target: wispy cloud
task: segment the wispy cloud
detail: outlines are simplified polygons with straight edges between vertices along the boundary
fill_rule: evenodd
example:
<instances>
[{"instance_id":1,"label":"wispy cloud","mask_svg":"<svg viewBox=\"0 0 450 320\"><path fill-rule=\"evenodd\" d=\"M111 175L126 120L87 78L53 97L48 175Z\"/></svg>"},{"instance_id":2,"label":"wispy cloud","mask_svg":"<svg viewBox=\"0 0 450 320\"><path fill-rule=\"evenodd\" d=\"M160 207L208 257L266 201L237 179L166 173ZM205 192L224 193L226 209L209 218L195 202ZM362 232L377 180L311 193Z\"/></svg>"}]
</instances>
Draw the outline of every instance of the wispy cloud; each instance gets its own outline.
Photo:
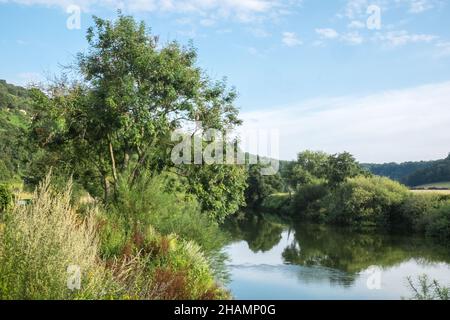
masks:
<instances>
[{"instance_id":1,"label":"wispy cloud","mask_svg":"<svg viewBox=\"0 0 450 320\"><path fill-rule=\"evenodd\" d=\"M338 13L338 17L345 17L351 20L359 19L360 18L366 15L366 13L367 9L370 4L368 0L348 0L346 3L345 7Z\"/></svg>"},{"instance_id":2,"label":"wispy cloud","mask_svg":"<svg viewBox=\"0 0 450 320\"><path fill-rule=\"evenodd\" d=\"M366 24L358 20L354 20L352 21L348 24L348 28L353 29L362 29L366 27Z\"/></svg>"},{"instance_id":3,"label":"wispy cloud","mask_svg":"<svg viewBox=\"0 0 450 320\"><path fill-rule=\"evenodd\" d=\"M331 28L319 28L315 30L317 34L323 38L328 39L334 39L339 37L339 35L337 31Z\"/></svg>"},{"instance_id":4,"label":"wispy cloud","mask_svg":"<svg viewBox=\"0 0 450 320\"><path fill-rule=\"evenodd\" d=\"M354 32L350 32L346 33L341 36L341 41L343 41L349 44L354 45L358 45L363 43L364 42L364 38L359 32L355 31Z\"/></svg>"},{"instance_id":5,"label":"wispy cloud","mask_svg":"<svg viewBox=\"0 0 450 320\"><path fill-rule=\"evenodd\" d=\"M429 43L439 38L435 35L427 34L413 34L403 30L400 31L392 31L384 33L380 33L376 35L375 40L377 40L384 44L392 47L396 47L401 46L412 43Z\"/></svg>"},{"instance_id":6,"label":"wispy cloud","mask_svg":"<svg viewBox=\"0 0 450 320\"><path fill-rule=\"evenodd\" d=\"M282 41L286 46L291 47L297 46L302 44L302 42L294 32L283 32L282 37Z\"/></svg>"},{"instance_id":7,"label":"wispy cloud","mask_svg":"<svg viewBox=\"0 0 450 320\"><path fill-rule=\"evenodd\" d=\"M397 0L397 1L406 3L409 7L409 12L412 13L417 14L434 8L438 5L438 1L434 0Z\"/></svg>"},{"instance_id":8,"label":"wispy cloud","mask_svg":"<svg viewBox=\"0 0 450 320\"><path fill-rule=\"evenodd\" d=\"M341 152L346 150L354 154L360 161L374 162L438 159L446 156L450 150L448 139L448 129L450 125L450 110L447 105L450 100L450 82L445 82L406 89L386 92L360 97L347 97L323 99L308 101L290 107L272 108L268 111L243 112L244 125L242 130L277 129L280 134L280 155L282 159L293 159L296 153L305 149L322 150L332 153Z\"/></svg>"},{"instance_id":9,"label":"wispy cloud","mask_svg":"<svg viewBox=\"0 0 450 320\"><path fill-rule=\"evenodd\" d=\"M335 30L331 28L320 28L315 30L316 32L319 36L321 40L320 41L314 43L322 45L324 44L324 40L338 40L345 43L353 45L358 45L364 42L364 39L362 35L357 31L348 32L341 34L339 33Z\"/></svg>"},{"instance_id":10,"label":"wispy cloud","mask_svg":"<svg viewBox=\"0 0 450 320\"><path fill-rule=\"evenodd\" d=\"M345 6L338 12L337 16L341 18L347 18L351 20L355 20L367 17L367 8L371 5L375 5L380 7L383 12L388 11L394 9L398 9L402 10L407 13L418 14L432 9L437 8L442 4L442 0L347 0Z\"/></svg>"},{"instance_id":11,"label":"wispy cloud","mask_svg":"<svg viewBox=\"0 0 450 320\"><path fill-rule=\"evenodd\" d=\"M60 7L64 9L71 5L78 5L84 11L92 11L98 8L108 8L113 10L120 9L126 12L161 12L184 13L191 13L200 15L209 19L222 18L229 18L236 19L243 22L247 22L270 16L282 15L290 11L292 7L297 7L301 2L301 0L292 0L288 1L276 0L130 0L126 1L118 0L0 0L0 2L12 2L27 5L42 5L52 7Z\"/></svg>"}]
</instances>

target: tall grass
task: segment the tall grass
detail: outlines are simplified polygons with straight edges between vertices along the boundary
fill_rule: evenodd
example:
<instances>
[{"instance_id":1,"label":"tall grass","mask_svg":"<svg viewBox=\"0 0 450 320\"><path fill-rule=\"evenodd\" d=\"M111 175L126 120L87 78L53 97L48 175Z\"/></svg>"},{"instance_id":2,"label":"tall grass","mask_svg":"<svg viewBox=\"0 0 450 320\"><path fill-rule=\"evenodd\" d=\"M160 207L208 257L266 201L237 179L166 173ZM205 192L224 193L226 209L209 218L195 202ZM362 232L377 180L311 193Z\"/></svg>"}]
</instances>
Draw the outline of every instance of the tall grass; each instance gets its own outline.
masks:
<instances>
[{"instance_id":1,"label":"tall grass","mask_svg":"<svg viewBox=\"0 0 450 320\"><path fill-rule=\"evenodd\" d=\"M71 197L72 184L68 183L63 189L53 187L49 175L38 187L29 206L16 206L6 213L0 229L0 299L176 299L208 299L229 298L229 294L216 284L210 261L198 244L174 233L162 234L145 219L149 213L157 215L160 209L157 205L152 211L143 211L142 203L136 201L134 211L129 208L119 214L116 209L109 212L99 209L94 206L86 206L81 211L73 205ZM69 286L72 274L67 271L73 266L81 271L81 288L73 288ZM160 228L167 231L171 229Z\"/></svg>"},{"instance_id":2,"label":"tall grass","mask_svg":"<svg viewBox=\"0 0 450 320\"><path fill-rule=\"evenodd\" d=\"M409 299L414 300L450 300L450 287L446 287L442 285L435 280L430 280L426 274L419 276L415 282L411 277L407 277L408 284L410 288L414 295Z\"/></svg>"},{"instance_id":3,"label":"tall grass","mask_svg":"<svg viewBox=\"0 0 450 320\"><path fill-rule=\"evenodd\" d=\"M98 258L98 239L96 235L96 226L94 218L94 212L89 212L85 218L81 219L70 205L71 193L71 183L62 191L57 191L52 188L49 175L40 185L34 195L32 204L28 206L17 206L6 214L4 229L0 239L0 299L90 299L101 298L110 288L113 280L104 265ZM69 276L68 269L71 265L81 270L81 290L70 290L68 284Z\"/></svg>"},{"instance_id":4,"label":"tall grass","mask_svg":"<svg viewBox=\"0 0 450 320\"><path fill-rule=\"evenodd\" d=\"M137 232L144 232L148 226L152 226L156 231L164 236L176 234L179 239L194 242L201 247L218 281L224 282L228 280L228 274L225 268L224 261L226 257L221 250L227 240L225 234L219 227L218 223L209 219L201 210L200 206L195 198L187 193L184 185L179 177L167 173L155 176L143 175L131 187L127 179L121 179L117 187L117 199L108 209L108 217L104 217L106 222L102 236L103 242L102 251L105 257L116 255L121 252L125 240Z\"/></svg>"}]
</instances>

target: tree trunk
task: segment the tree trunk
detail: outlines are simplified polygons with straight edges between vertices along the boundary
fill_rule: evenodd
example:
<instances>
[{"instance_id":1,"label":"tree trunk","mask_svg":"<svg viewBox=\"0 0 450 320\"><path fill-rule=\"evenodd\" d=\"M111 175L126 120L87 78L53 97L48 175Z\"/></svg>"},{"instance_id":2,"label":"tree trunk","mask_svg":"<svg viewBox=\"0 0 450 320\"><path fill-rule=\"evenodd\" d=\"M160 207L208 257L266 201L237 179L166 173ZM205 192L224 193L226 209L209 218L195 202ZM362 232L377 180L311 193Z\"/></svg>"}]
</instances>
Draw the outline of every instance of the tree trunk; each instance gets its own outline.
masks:
<instances>
[{"instance_id":1,"label":"tree trunk","mask_svg":"<svg viewBox=\"0 0 450 320\"><path fill-rule=\"evenodd\" d=\"M104 203L106 204L109 198L109 185L106 175L101 176L103 177L103 181L104 197Z\"/></svg>"},{"instance_id":2,"label":"tree trunk","mask_svg":"<svg viewBox=\"0 0 450 320\"><path fill-rule=\"evenodd\" d=\"M114 182L118 181L117 180L117 175L115 159L114 154L113 147L111 142L109 142L109 147L110 155L111 159L112 171Z\"/></svg>"}]
</instances>

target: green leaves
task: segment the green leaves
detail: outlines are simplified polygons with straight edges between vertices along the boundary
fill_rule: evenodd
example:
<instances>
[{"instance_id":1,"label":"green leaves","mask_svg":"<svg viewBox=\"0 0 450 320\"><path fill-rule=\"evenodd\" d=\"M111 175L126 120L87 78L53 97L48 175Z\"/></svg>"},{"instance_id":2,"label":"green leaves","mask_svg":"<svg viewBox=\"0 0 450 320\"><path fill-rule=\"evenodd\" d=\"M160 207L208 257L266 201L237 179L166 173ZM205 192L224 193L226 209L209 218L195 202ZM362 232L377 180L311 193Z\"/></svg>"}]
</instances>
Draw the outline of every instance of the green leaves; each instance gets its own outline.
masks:
<instances>
[{"instance_id":1,"label":"green leaves","mask_svg":"<svg viewBox=\"0 0 450 320\"><path fill-rule=\"evenodd\" d=\"M95 26L88 29L87 36L89 51L79 54L75 71L81 80L77 83L69 84L64 81L49 89L49 94L35 93L35 102L39 107L39 111L33 122L33 134L40 147L46 150L52 165L59 166L63 163L74 172L74 177L91 190L99 189L92 186L92 181L103 188L105 201L114 200L117 184L117 177L129 172L131 185L144 173L156 174L166 170L172 170L187 176L190 184L190 192L198 198L203 210L211 217L220 220L230 213L235 212L242 203L245 186L245 175L243 167L204 166L186 170L174 167L170 159L170 148L174 145L170 140L170 133L186 124L202 121L205 129L212 128L222 130L233 128L241 123L237 116L239 111L233 105L236 95L235 89L228 90L225 80L212 82L196 64L197 52L191 45L184 47L175 42L164 45L158 44L158 38L148 33L145 24L136 22L133 18L120 13L115 22L94 17Z\"/></svg>"},{"instance_id":2,"label":"green leaves","mask_svg":"<svg viewBox=\"0 0 450 320\"><path fill-rule=\"evenodd\" d=\"M283 187L283 182L279 174L265 176L261 174L262 165L259 164L255 165L249 165L247 182L248 186L245 192L246 204L251 207L258 208L264 201L264 200L274 193L282 191Z\"/></svg>"},{"instance_id":3,"label":"green leaves","mask_svg":"<svg viewBox=\"0 0 450 320\"><path fill-rule=\"evenodd\" d=\"M323 152L316 152L307 150L303 152L299 153L297 161L294 166L290 170L290 175L288 178L289 183L295 188L301 185L316 183L323 183L325 182L332 187L334 187L344 182L349 178L351 178L363 173L363 170L350 153L346 152L338 154L330 155Z\"/></svg>"},{"instance_id":4,"label":"green leaves","mask_svg":"<svg viewBox=\"0 0 450 320\"><path fill-rule=\"evenodd\" d=\"M10 189L7 185L3 184L0 184L0 212L2 212L8 209L12 202L12 197L13 199L12 193Z\"/></svg>"}]
</instances>

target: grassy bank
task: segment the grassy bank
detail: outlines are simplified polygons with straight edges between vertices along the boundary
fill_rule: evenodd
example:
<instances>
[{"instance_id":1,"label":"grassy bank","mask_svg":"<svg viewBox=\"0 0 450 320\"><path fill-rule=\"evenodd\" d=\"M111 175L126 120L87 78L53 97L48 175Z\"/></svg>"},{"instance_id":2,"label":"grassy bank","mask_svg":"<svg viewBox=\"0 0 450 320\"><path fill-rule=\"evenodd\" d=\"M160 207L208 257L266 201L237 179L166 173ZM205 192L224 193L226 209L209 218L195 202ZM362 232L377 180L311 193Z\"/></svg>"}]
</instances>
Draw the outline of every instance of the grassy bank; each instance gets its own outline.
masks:
<instances>
[{"instance_id":1,"label":"grassy bank","mask_svg":"<svg viewBox=\"0 0 450 320\"><path fill-rule=\"evenodd\" d=\"M131 219L131 212L116 212L120 208L112 209L93 206L82 208L73 205L71 184L61 191L54 187L48 177L40 186L34 195L32 204L28 206L16 206L5 212L0 225L0 299L225 299L230 295L218 284L209 259L199 243L188 239L188 236L169 233L170 227L163 227L161 223L151 224L142 219ZM71 274L71 270L79 270L80 280L80 287L73 289L68 286ZM150 204L157 205L156 200L150 200Z\"/></svg>"},{"instance_id":2,"label":"grassy bank","mask_svg":"<svg viewBox=\"0 0 450 320\"><path fill-rule=\"evenodd\" d=\"M411 190L412 193L417 194L431 194L446 195L450 195L450 190Z\"/></svg>"},{"instance_id":3,"label":"grassy bank","mask_svg":"<svg viewBox=\"0 0 450 320\"><path fill-rule=\"evenodd\" d=\"M437 183L433 183L416 186L415 188L422 189L439 188L446 188L450 189L450 182L435 182Z\"/></svg>"}]
</instances>

